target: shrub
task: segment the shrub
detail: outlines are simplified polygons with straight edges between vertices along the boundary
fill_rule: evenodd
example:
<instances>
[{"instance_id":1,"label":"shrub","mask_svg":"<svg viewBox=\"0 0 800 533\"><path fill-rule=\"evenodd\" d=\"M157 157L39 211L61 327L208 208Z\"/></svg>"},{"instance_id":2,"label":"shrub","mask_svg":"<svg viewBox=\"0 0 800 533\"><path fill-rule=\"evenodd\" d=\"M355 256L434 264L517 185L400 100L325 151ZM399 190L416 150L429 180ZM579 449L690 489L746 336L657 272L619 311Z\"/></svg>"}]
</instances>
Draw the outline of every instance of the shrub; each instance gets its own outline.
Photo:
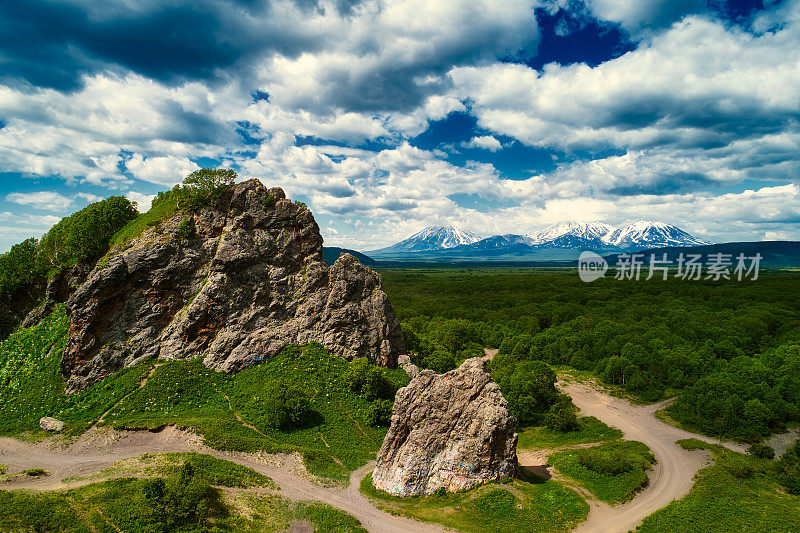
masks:
<instances>
[{"instance_id":1,"label":"shrub","mask_svg":"<svg viewBox=\"0 0 800 533\"><path fill-rule=\"evenodd\" d=\"M773 448L767 445L758 443L755 443L748 447L747 452L748 453L756 457L764 459L774 459L775 455L775 452Z\"/></svg>"},{"instance_id":2,"label":"shrub","mask_svg":"<svg viewBox=\"0 0 800 533\"><path fill-rule=\"evenodd\" d=\"M783 454L778 462L778 474L781 482L790 494L800 495L800 440L798 440Z\"/></svg>"},{"instance_id":3,"label":"shrub","mask_svg":"<svg viewBox=\"0 0 800 533\"><path fill-rule=\"evenodd\" d=\"M353 359L349 364L347 369L342 375L341 381L346 387L371 401L381 398L388 399L393 398L395 391L394 386L384 375L381 368L371 364L365 357L359 357Z\"/></svg>"},{"instance_id":4,"label":"shrub","mask_svg":"<svg viewBox=\"0 0 800 533\"><path fill-rule=\"evenodd\" d=\"M393 403L391 400L383 399L376 399L371 405L368 413L369 421L372 426L390 426Z\"/></svg>"},{"instance_id":5,"label":"shrub","mask_svg":"<svg viewBox=\"0 0 800 533\"><path fill-rule=\"evenodd\" d=\"M265 388L265 398L259 409L261 417L270 427L284 431L303 426L311 421L314 413L307 393L298 387L282 381L272 381Z\"/></svg>"},{"instance_id":6,"label":"shrub","mask_svg":"<svg viewBox=\"0 0 800 533\"><path fill-rule=\"evenodd\" d=\"M577 411L575 407L571 402L569 396L562 394L558 402L552 406L548 412L544 417L544 423L547 428L553 431L565 432L577 430L579 427L577 416Z\"/></svg>"},{"instance_id":7,"label":"shrub","mask_svg":"<svg viewBox=\"0 0 800 533\"><path fill-rule=\"evenodd\" d=\"M191 218L184 218L178 226L176 234L179 239L184 240L189 240L193 238L196 234L195 227L193 222Z\"/></svg>"}]
</instances>

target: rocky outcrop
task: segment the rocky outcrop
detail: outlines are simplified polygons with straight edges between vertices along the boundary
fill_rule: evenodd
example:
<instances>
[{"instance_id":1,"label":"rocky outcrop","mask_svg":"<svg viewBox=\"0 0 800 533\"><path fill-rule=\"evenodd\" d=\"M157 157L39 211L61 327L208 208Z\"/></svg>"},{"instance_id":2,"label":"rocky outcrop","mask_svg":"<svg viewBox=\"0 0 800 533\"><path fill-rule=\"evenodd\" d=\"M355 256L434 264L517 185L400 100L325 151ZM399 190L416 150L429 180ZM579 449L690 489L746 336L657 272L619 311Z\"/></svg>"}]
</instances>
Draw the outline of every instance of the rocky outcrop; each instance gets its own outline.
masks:
<instances>
[{"instance_id":1,"label":"rocky outcrop","mask_svg":"<svg viewBox=\"0 0 800 533\"><path fill-rule=\"evenodd\" d=\"M66 303L71 327L61 369L72 392L144 358L187 359L202 356L206 365L217 370L234 371L258 363L274 355L288 344L316 341L345 359L362 356L382 365L395 366L398 355L405 351L399 323L381 285L380 276L345 253L330 268L322 258L322 237L311 213L304 205L287 200L281 188L267 189L256 179L234 185L211 204L195 213L182 212L147 230L124 250L112 250L94 269Z\"/></svg>"},{"instance_id":2,"label":"rocky outcrop","mask_svg":"<svg viewBox=\"0 0 800 533\"><path fill-rule=\"evenodd\" d=\"M481 358L472 358L463 363L458 369L439 375L430 370L424 370L406 387L399 390L396 397L389 430L378 454L372 481L376 488L398 496L412 496L432 493L441 488L453 492L470 488L485 481L513 476L517 470L515 421L499 388L485 368L486 362Z\"/></svg>"},{"instance_id":3,"label":"rocky outcrop","mask_svg":"<svg viewBox=\"0 0 800 533\"><path fill-rule=\"evenodd\" d=\"M51 417L42 417L39 422L39 425L42 430L53 432L57 432L62 430L66 424L64 422Z\"/></svg>"}]
</instances>

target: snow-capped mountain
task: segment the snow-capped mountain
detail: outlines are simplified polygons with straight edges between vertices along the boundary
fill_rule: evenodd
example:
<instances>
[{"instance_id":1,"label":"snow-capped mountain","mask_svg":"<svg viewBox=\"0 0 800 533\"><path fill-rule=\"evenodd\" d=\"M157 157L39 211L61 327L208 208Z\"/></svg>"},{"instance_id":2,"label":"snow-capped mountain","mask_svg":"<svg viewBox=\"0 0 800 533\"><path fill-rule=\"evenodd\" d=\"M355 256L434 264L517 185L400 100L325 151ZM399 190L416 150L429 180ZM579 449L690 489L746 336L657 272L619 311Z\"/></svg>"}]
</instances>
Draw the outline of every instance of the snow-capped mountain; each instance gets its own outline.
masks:
<instances>
[{"instance_id":1,"label":"snow-capped mountain","mask_svg":"<svg viewBox=\"0 0 800 533\"><path fill-rule=\"evenodd\" d=\"M504 235L497 235L485 238L470 244L469 247L475 250L488 250L505 249L516 246L531 247L534 243L530 237L524 235L510 234L506 234Z\"/></svg>"},{"instance_id":2,"label":"snow-capped mountain","mask_svg":"<svg viewBox=\"0 0 800 533\"><path fill-rule=\"evenodd\" d=\"M602 241L607 235L615 230L613 226L600 222L581 223L569 221L551 225L539 232L528 235L534 244L538 245L552 242L566 236L576 237L580 239Z\"/></svg>"},{"instance_id":3,"label":"snow-capped mountain","mask_svg":"<svg viewBox=\"0 0 800 533\"><path fill-rule=\"evenodd\" d=\"M394 245L367 253L378 256L384 255L418 257L422 254L432 258L437 257L481 258L507 256L538 257L549 259L574 259L577 253L588 249L603 254L635 251L668 246L696 246L710 244L673 225L652 221L637 221L619 229L602 222L581 223L577 222L565 222L551 225L541 231L525 235L512 234L496 235L481 239L473 233L452 227L430 227Z\"/></svg>"},{"instance_id":4,"label":"snow-capped mountain","mask_svg":"<svg viewBox=\"0 0 800 533\"><path fill-rule=\"evenodd\" d=\"M388 247L373 251L368 253L375 254L398 253L407 252L423 252L449 249L458 246L471 244L481 239L479 236L466 230L451 226L430 226L406 239Z\"/></svg>"},{"instance_id":5,"label":"snow-capped mountain","mask_svg":"<svg viewBox=\"0 0 800 533\"><path fill-rule=\"evenodd\" d=\"M621 249L640 248L649 248L669 246L683 246L706 245L711 243L695 237L674 225L653 221L637 221L625 227L614 230L605 239L609 244Z\"/></svg>"}]
</instances>

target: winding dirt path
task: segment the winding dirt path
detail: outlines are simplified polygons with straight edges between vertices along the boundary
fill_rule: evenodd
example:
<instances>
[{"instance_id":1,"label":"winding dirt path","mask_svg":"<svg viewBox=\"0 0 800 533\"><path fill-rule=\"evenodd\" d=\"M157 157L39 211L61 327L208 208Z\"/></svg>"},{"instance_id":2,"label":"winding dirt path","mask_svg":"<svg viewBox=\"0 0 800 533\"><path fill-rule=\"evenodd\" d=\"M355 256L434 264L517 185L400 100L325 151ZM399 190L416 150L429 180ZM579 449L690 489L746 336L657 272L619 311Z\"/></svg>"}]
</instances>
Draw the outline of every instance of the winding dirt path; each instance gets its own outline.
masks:
<instances>
[{"instance_id":1,"label":"winding dirt path","mask_svg":"<svg viewBox=\"0 0 800 533\"><path fill-rule=\"evenodd\" d=\"M590 500L590 514L586 521L577 528L575 532L599 532L608 533L627 532L634 529L644 518L673 501L686 495L692 487L694 474L709 462L709 453L701 451L687 451L675 443L678 439L695 438L708 442L720 444L739 452L745 452L745 446L733 443L719 442L714 439L682 430L656 419L654 415L656 411L665 407L670 400L647 406L636 405L626 400L611 396L599 390L596 385L576 382L559 382L560 388L569 394L584 416L594 416L608 425L620 428L626 440L635 440L645 443L651 450L658 462L648 476L648 485L631 501L614 507L602 502Z\"/></svg>"},{"instance_id":2,"label":"winding dirt path","mask_svg":"<svg viewBox=\"0 0 800 533\"><path fill-rule=\"evenodd\" d=\"M365 475L375 466L372 462L352 473L348 487L327 487L316 484L308 479L297 456L284 454L268 455L224 452L205 447L200 436L168 426L160 431L116 431L109 428L93 428L72 443L67 443L51 440L35 443L0 437L0 463L8 464L10 473L29 468L44 468L51 475L38 477L22 477L0 484L0 489L58 490L86 485L100 479L81 480L62 483L62 479L75 476L86 476L95 474L121 460L149 453L196 452L205 453L249 467L273 479L280 488L281 495L292 500L312 500L321 501L355 516L369 532L403 533L444 532L443 528L390 514L376 508L360 493L359 486Z\"/></svg>"}]
</instances>

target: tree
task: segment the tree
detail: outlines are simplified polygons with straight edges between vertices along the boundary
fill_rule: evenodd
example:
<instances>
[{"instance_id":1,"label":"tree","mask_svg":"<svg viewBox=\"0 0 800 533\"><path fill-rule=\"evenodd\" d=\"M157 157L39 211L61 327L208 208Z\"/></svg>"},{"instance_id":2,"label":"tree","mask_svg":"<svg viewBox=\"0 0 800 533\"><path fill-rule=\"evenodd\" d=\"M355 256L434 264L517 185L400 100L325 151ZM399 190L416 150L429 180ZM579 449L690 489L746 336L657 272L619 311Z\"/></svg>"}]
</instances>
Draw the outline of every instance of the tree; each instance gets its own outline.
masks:
<instances>
[{"instance_id":1,"label":"tree","mask_svg":"<svg viewBox=\"0 0 800 533\"><path fill-rule=\"evenodd\" d=\"M556 374L544 361L523 361L514 365L513 371L500 379L498 381L512 413L517 419L519 426L534 425L542 423L545 415L553 404L558 400L559 394L555 387Z\"/></svg>"},{"instance_id":2,"label":"tree","mask_svg":"<svg viewBox=\"0 0 800 533\"><path fill-rule=\"evenodd\" d=\"M234 183L237 174L232 169L200 169L189 174L185 179L181 190L183 194L179 203L180 207L195 211L201 208L220 195L223 191Z\"/></svg>"}]
</instances>

